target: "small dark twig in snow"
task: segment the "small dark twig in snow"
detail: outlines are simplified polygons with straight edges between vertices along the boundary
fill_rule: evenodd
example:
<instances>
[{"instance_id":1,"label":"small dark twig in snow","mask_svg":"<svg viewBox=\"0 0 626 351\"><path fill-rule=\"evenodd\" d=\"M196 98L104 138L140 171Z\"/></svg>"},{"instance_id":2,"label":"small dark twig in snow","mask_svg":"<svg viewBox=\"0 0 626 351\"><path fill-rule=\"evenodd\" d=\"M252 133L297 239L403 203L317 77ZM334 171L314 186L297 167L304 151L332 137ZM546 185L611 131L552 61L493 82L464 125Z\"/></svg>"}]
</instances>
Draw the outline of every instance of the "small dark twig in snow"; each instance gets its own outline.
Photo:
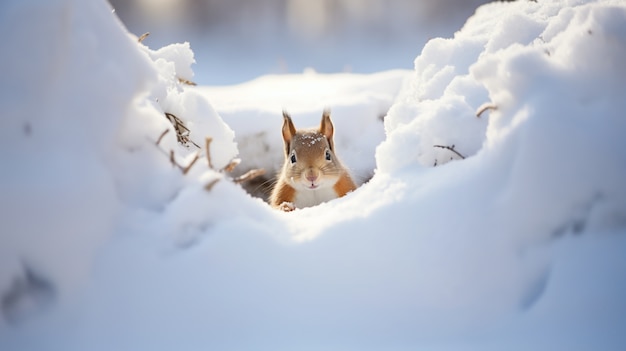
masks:
<instances>
[{"instance_id":1,"label":"small dark twig in snow","mask_svg":"<svg viewBox=\"0 0 626 351\"><path fill-rule=\"evenodd\" d=\"M233 171L235 167L241 163L241 159L237 158L230 160L232 161L221 170L227 172L229 173Z\"/></svg>"},{"instance_id":2,"label":"small dark twig in snow","mask_svg":"<svg viewBox=\"0 0 626 351\"><path fill-rule=\"evenodd\" d=\"M188 166L185 166L187 167L181 169L184 176L185 175L186 175L195 163L200 157L199 158L200 154L198 151Z\"/></svg>"},{"instance_id":3,"label":"small dark twig in snow","mask_svg":"<svg viewBox=\"0 0 626 351\"><path fill-rule=\"evenodd\" d=\"M200 157L200 153L199 151L188 165L184 167L179 164L176 160L175 154L174 150L170 150L169 153L161 148L159 145L156 145L158 150L166 155L169 155L169 160L172 165L172 166L177 168L181 171L183 175L186 175Z\"/></svg>"},{"instance_id":4,"label":"small dark twig in snow","mask_svg":"<svg viewBox=\"0 0 626 351\"><path fill-rule=\"evenodd\" d=\"M178 142L187 147L189 142L199 149L201 147L193 141L190 137L190 130L185 126L183 121L172 113L165 112L165 115L175 128L177 134L177 138Z\"/></svg>"},{"instance_id":5,"label":"small dark twig in snow","mask_svg":"<svg viewBox=\"0 0 626 351\"><path fill-rule=\"evenodd\" d=\"M166 129L159 137L156 142L156 146L157 144L158 146L164 137L169 131L169 129Z\"/></svg>"},{"instance_id":6,"label":"small dark twig in snow","mask_svg":"<svg viewBox=\"0 0 626 351\"><path fill-rule=\"evenodd\" d=\"M138 38L138 43L142 43L144 39L145 40L150 34L150 32L147 32L145 33Z\"/></svg>"},{"instance_id":7,"label":"small dark twig in snow","mask_svg":"<svg viewBox=\"0 0 626 351\"><path fill-rule=\"evenodd\" d=\"M169 158L172 165L177 167L181 168L175 160L175 157L174 150L170 150L169 157L171 158Z\"/></svg>"},{"instance_id":8,"label":"small dark twig in snow","mask_svg":"<svg viewBox=\"0 0 626 351\"><path fill-rule=\"evenodd\" d=\"M205 185L204 189L207 191L211 191L211 190L216 183L219 182L220 178L216 178Z\"/></svg>"},{"instance_id":9,"label":"small dark twig in snow","mask_svg":"<svg viewBox=\"0 0 626 351\"><path fill-rule=\"evenodd\" d=\"M194 82L183 78L178 77L178 80L180 83L192 86L197 86L197 83Z\"/></svg>"},{"instance_id":10,"label":"small dark twig in snow","mask_svg":"<svg viewBox=\"0 0 626 351\"><path fill-rule=\"evenodd\" d=\"M440 148L447 149L453 152L462 159L465 159L465 155L464 157L462 154L455 150L455 145L450 146L440 145L432 145L435 147Z\"/></svg>"},{"instance_id":11,"label":"small dark twig in snow","mask_svg":"<svg viewBox=\"0 0 626 351\"><path fill-rule=\"evenodd\" d=\"M498 109L496 105L492 103L485 103L479 107L476 113L476 115L478 118L487 110L496 110Z\"/></svg>"},{"instance_id":12,"label":"small dark twig in snow","mask_svg":"<svg viewBox=\"0 0 626 351\"><path fill-rule=\"evenodd\" d=\"M213 169L213 167L210 154L210 145L212 141L212 138L208 137L207 137L205 141L205 147L208 165L209 165L209 168Z\"/></svg>"},{"instance_id":13,"label":"small dark twig in snow","mask_svg":"<svg viewBox=\"0 0 626 351\"><path fill-rule=\"evenodd\" d=\"M238 184L241 183L251 180L257 177L266 174L265 169L253 169L240 176L233 179L234 182Z\"/></svg>"}]
</instances>

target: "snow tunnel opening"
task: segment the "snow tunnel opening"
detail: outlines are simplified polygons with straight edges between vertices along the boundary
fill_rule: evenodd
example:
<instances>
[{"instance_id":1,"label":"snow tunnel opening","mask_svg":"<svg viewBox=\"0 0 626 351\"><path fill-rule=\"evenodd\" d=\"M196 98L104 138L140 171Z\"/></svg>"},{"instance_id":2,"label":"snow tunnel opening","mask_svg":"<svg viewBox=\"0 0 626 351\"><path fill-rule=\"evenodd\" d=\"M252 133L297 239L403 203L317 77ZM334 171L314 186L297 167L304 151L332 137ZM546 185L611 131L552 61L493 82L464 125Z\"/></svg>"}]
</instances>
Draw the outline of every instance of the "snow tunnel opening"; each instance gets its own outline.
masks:
<instances>
[{"instance_id":1,"label":"snow tunnel opening","mask_svg":"<svg viewBox=\"0 0 626 351\"><path fill-rule=\"evenodd\" d=\"M267 170L261 175L242 183L241 184L242 188L251 196L261 199L269 205L269 199L274 188L280 176L280 167ZM350 174L358 190L361 187L372 179L376 166L357 172L350 169ZM243 168L233 172L233 176L238 177L253 170L249 168ZM239 155L243 158L246 155Z\"/></svg>"},{"instance_id":2,"label":"snow tunnel opening","mask_svg":"<svg viewBox=\"0 0 626 351\"><path fill-rule=\"evenodd\" d=\"M365 110L362 105L334 108L332 119L335 126L334 144L336 155L347 170L355 184L357 189L370 181L374 175L377 166L375 157L376 149L385 139L383 120L387 113L389 106L374 108L370 106ZM235 133L235 139L238 145L241 164L232 173L233 177L239 177L252 170L262 168L266 173L241 183L242 188L250 195L260 199L269 204L270 195L279 178L285 160L280 129L277 125L259 133L241 133L238 127L238 123L231 123L231 127ZM295 124L306 129L319 123L319 114L322 109L312 111L296 117ZM361 126L357 128L352 127L356 119ZM227 123L233 121L226 116Z\"/></svg>"}]
</instances>

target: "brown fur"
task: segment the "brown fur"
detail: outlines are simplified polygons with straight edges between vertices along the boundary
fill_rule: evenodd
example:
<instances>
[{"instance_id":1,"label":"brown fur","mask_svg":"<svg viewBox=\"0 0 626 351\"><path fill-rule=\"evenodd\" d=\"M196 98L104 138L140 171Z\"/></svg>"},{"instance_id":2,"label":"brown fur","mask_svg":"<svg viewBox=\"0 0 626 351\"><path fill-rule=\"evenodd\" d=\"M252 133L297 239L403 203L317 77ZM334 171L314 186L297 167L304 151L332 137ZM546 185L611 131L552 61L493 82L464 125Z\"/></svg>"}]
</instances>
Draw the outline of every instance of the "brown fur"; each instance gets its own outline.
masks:
<instances>
[{"instance_id":1,"label":"brown fur","mask_svg":"<svg viewBox=\"0 0 626 351\"><path fill-rule=\"evenodd\" d=\"M356 186L349 174L345 173L347 174L342 174L337 182L334 186L334 189L338 196L338 197L342 197L346 195L348 193L355 190Z\"/></svg>"},{"instance_id":2,"label":"brown fur","mask_svg":"<svg viewBox=\"0 0 626 351\"><path fill-rule=\"evenodd\" d=\"M285 160L282 171L270 197L270 206L287 211L295 209L294 204L297 197L304 207L311 206L330 199L344 196L349 192L355 190L356 186L349 174L348 170L343 166L335 154L333 139L334 130L329 111L325 110L319 128L310 130L297 130L288 114L283 112L284 121L282 129L282 134L285 146L284 152ZM313 190L306 189L310 177L311 184L320 184L320 188ZM291 161L292 156L296 158L296 163ZM325 157L328 150L330 160ZM328 182L333 182L332 186Z\"/></svg>"},{"instance_id":3,"label":"brown fur","mask_svg":"<svg viewBox=\"0 0 626 351\"><path fill-rule=\"evenodd\" d=\"M295 189L288 184L283 181L279 180L274 189L271 195L270 200L270 205L275 208L279 208L283 203L288 202L293 202L295 195Z\"/></svg>"}]
</instances>

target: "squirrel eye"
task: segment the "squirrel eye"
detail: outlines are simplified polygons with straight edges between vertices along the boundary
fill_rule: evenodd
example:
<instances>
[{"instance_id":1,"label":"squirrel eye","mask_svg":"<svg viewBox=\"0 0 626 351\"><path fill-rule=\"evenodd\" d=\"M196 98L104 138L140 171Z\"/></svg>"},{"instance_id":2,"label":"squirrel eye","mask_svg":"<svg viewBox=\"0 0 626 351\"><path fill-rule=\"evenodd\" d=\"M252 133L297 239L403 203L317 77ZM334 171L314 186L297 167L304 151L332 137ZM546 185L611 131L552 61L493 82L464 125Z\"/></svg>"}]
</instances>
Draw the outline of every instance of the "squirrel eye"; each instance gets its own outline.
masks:
<instances>
[{"instance_id":1,"label":"squirrel eye","mask_svg":"<svg viewBox=\"0 0 626 351\"><path fill-rule=\"evenodd\" d=\"M326 150L326 152L325 157L327 161L330 161L331 159L331 155L329 150Z\"/></svg>"},{"instance_id":2,"label":"squirrel eye","mask_svg":"<svg viewBox=\"0 0 626 351\"><path fill-rule=\"evenodd\" d=\"M296 157L295 153L292 153L291 158L290 156L290 160L292 164L295 163L296 163Z\"/></svg>"}]
</instances>

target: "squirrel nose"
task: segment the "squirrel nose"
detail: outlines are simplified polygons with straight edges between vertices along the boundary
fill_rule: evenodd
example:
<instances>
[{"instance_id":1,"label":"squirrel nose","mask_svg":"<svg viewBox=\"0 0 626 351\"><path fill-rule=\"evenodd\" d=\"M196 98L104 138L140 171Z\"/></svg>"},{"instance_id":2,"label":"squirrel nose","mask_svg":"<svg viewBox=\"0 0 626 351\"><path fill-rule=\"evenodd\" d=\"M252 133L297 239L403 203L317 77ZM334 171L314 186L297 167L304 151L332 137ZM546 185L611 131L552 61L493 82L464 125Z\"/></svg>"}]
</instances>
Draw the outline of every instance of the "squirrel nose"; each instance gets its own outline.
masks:
<instances>
[{"instance_id":1,"label":"squirrel nose","mask_svg":"<svg viewBox=\"0 0 626 351\"><path fill-rule=\"evenodd\" d=\"M317 175L314 171L311 170L307 172L305 177L308 181L313 182L316 180L317 180L318 176Z\"/></svg>"}]
</instances>

